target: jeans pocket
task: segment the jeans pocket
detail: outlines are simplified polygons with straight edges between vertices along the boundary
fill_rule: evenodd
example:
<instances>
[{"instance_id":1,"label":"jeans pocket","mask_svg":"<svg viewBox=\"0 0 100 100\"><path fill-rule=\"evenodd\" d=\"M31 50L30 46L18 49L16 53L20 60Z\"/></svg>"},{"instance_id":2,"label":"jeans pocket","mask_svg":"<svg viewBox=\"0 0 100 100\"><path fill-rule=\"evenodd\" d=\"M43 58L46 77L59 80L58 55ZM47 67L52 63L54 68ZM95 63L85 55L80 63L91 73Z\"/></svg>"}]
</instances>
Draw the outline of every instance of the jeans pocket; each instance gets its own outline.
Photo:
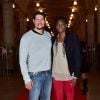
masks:
<instances>
[{"instance_id":1,"label":"jeans pocket","mask_svg":"<svg viewBox=\"0 0 100 100\"><path fill-rule=\"evenodd\" d=\"M29 75L32 80L34 77L33 73L29 72Z\"/></svg>"},{"instance_id":2,"label":"jeans pocket","mask_svg":"<svg viewBox=\"0 0 100 100\"><path fill-rule=\"evenodd\" d=\"M33 74L29 72L29 75L32 80Z\"/></svg>"}]
</instances>

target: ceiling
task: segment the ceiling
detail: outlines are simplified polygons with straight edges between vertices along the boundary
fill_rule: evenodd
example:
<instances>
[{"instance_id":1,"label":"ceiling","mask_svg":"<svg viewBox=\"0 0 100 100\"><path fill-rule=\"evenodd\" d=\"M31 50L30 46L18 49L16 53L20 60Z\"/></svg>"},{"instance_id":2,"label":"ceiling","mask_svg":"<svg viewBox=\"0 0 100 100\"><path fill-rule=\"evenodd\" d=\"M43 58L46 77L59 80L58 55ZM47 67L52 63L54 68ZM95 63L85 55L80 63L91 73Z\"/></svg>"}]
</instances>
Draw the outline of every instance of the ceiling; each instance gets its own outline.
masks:
<instances>
[{"instance_id":1,"label":"ceiling","mask_svg":"<svg viewBox=\"0 0 100 100\"><path fill-rule=\"evenodd\" d=\"M55 19L59 16L66 16L68 19L71 13L71 10L73 6L73 0L40 0L40 4L42 9L44 9L44 13L45 12L50 23L53 23ZM35 3L39 1L37 0L32 1L34 0L30 0L30 2L28 6L28 8L29 8L31 13L30 13L31 15L34 11L35 10L39 9L35 7ZM84 3L85 5L84 0L80 0L84 2L81 2L79 0L78 4L79 3L77 7L78 9L79 10L80 9L84 14L85 9L84 11L85 8L82 8L81 4L82 5Z\"/></svg>"},{"instance_id":2,"label":"ceiling","mask_svg":"<svg viewBox=\"0 0 100 100\"><path fill-rule=\"evenodd\" d=\"M69 19L69 18L72 12L71 9L72 9L74 0L14 0L12 1L16 3L21 10L22 11L30 18L32 18L33 13L39 9L42 8L45 13L49 22L51 26L53 26L56 18L59 16L66 16L68 21ZM99 1L97 0L77 0L78 4L79 5L75 6L77 9L76 13L75 11L74 14L75 16L73 20L72 20L74 24L80 23L90 8L94 3L95 5L95 2ZM40 3L40 7L36 7L36 3L38 2ZM13 0L11 0L9 0L11 1Z\"/></svg>"}]
</instances>

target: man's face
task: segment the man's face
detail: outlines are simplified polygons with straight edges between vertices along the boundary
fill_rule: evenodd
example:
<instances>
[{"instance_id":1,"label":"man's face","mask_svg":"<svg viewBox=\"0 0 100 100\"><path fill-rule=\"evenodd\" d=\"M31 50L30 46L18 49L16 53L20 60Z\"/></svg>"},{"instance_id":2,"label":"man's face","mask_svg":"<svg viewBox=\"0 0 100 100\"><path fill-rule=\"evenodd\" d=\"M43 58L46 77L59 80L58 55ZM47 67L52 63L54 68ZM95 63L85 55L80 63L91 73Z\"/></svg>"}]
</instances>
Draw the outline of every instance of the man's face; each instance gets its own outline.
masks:
<instances>
[{"instance_id":1,"label":"man's face","mask_svg":"<svg viewBox=\"0 0 100 100\"><path fill-rule=\"evenodd\" d=\"M33 22L35 26L35 28L37 28L39 30L43 29L45 24L44 16L42 15L36 15L34 20L33 18Z\"/></svg>"},{"instance_id":2,"label":"man's face","mask_svg":"<svg viewBox=\"0 0 100 100\"><path fill-rule=\"evenodd\" d=\"M60 33L61 33L65 32L66 28L66 24L63 22L65 21L59 20L56 25L57 32Z\"/></svg>"}]
</instances>

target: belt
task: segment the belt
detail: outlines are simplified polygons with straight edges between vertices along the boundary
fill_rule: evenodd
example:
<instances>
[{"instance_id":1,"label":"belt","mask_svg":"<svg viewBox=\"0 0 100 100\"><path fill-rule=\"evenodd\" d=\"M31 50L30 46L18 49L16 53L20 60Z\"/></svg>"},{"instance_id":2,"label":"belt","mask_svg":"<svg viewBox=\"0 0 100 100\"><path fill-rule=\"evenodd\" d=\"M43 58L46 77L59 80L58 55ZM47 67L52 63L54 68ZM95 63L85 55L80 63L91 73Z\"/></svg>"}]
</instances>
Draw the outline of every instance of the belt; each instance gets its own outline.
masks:
<instances>
[{"instance_id":1,"label":"belt","mask_svg":"<svg viewBox=\"0 0 100 100\"><path fill-rule=\"evenodd\" d=\"M47 71L43 71L35 72L29 72L29 74L35 75L39 73L47 72L51 70L45 70Z\"/></svg>"}]
</instances>

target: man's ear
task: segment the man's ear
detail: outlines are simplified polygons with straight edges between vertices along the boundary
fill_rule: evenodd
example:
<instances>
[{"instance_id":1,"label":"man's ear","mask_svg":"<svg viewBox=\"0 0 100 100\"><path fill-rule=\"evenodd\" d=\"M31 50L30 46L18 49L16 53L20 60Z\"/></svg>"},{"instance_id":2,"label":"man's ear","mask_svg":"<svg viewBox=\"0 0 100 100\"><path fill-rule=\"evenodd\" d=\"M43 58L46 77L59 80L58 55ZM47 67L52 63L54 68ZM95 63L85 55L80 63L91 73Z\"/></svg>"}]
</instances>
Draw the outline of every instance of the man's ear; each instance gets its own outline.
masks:
<instances>
[{"instance_id":1,"label":"man's ear","mask_svg":"<svg viewBox=\"0 0 100 100\"><path fill-rule=\"evenodd\" d=\"M34 20L33 18L33 22L34 24Z\"/></svg>"}]
</instances>

